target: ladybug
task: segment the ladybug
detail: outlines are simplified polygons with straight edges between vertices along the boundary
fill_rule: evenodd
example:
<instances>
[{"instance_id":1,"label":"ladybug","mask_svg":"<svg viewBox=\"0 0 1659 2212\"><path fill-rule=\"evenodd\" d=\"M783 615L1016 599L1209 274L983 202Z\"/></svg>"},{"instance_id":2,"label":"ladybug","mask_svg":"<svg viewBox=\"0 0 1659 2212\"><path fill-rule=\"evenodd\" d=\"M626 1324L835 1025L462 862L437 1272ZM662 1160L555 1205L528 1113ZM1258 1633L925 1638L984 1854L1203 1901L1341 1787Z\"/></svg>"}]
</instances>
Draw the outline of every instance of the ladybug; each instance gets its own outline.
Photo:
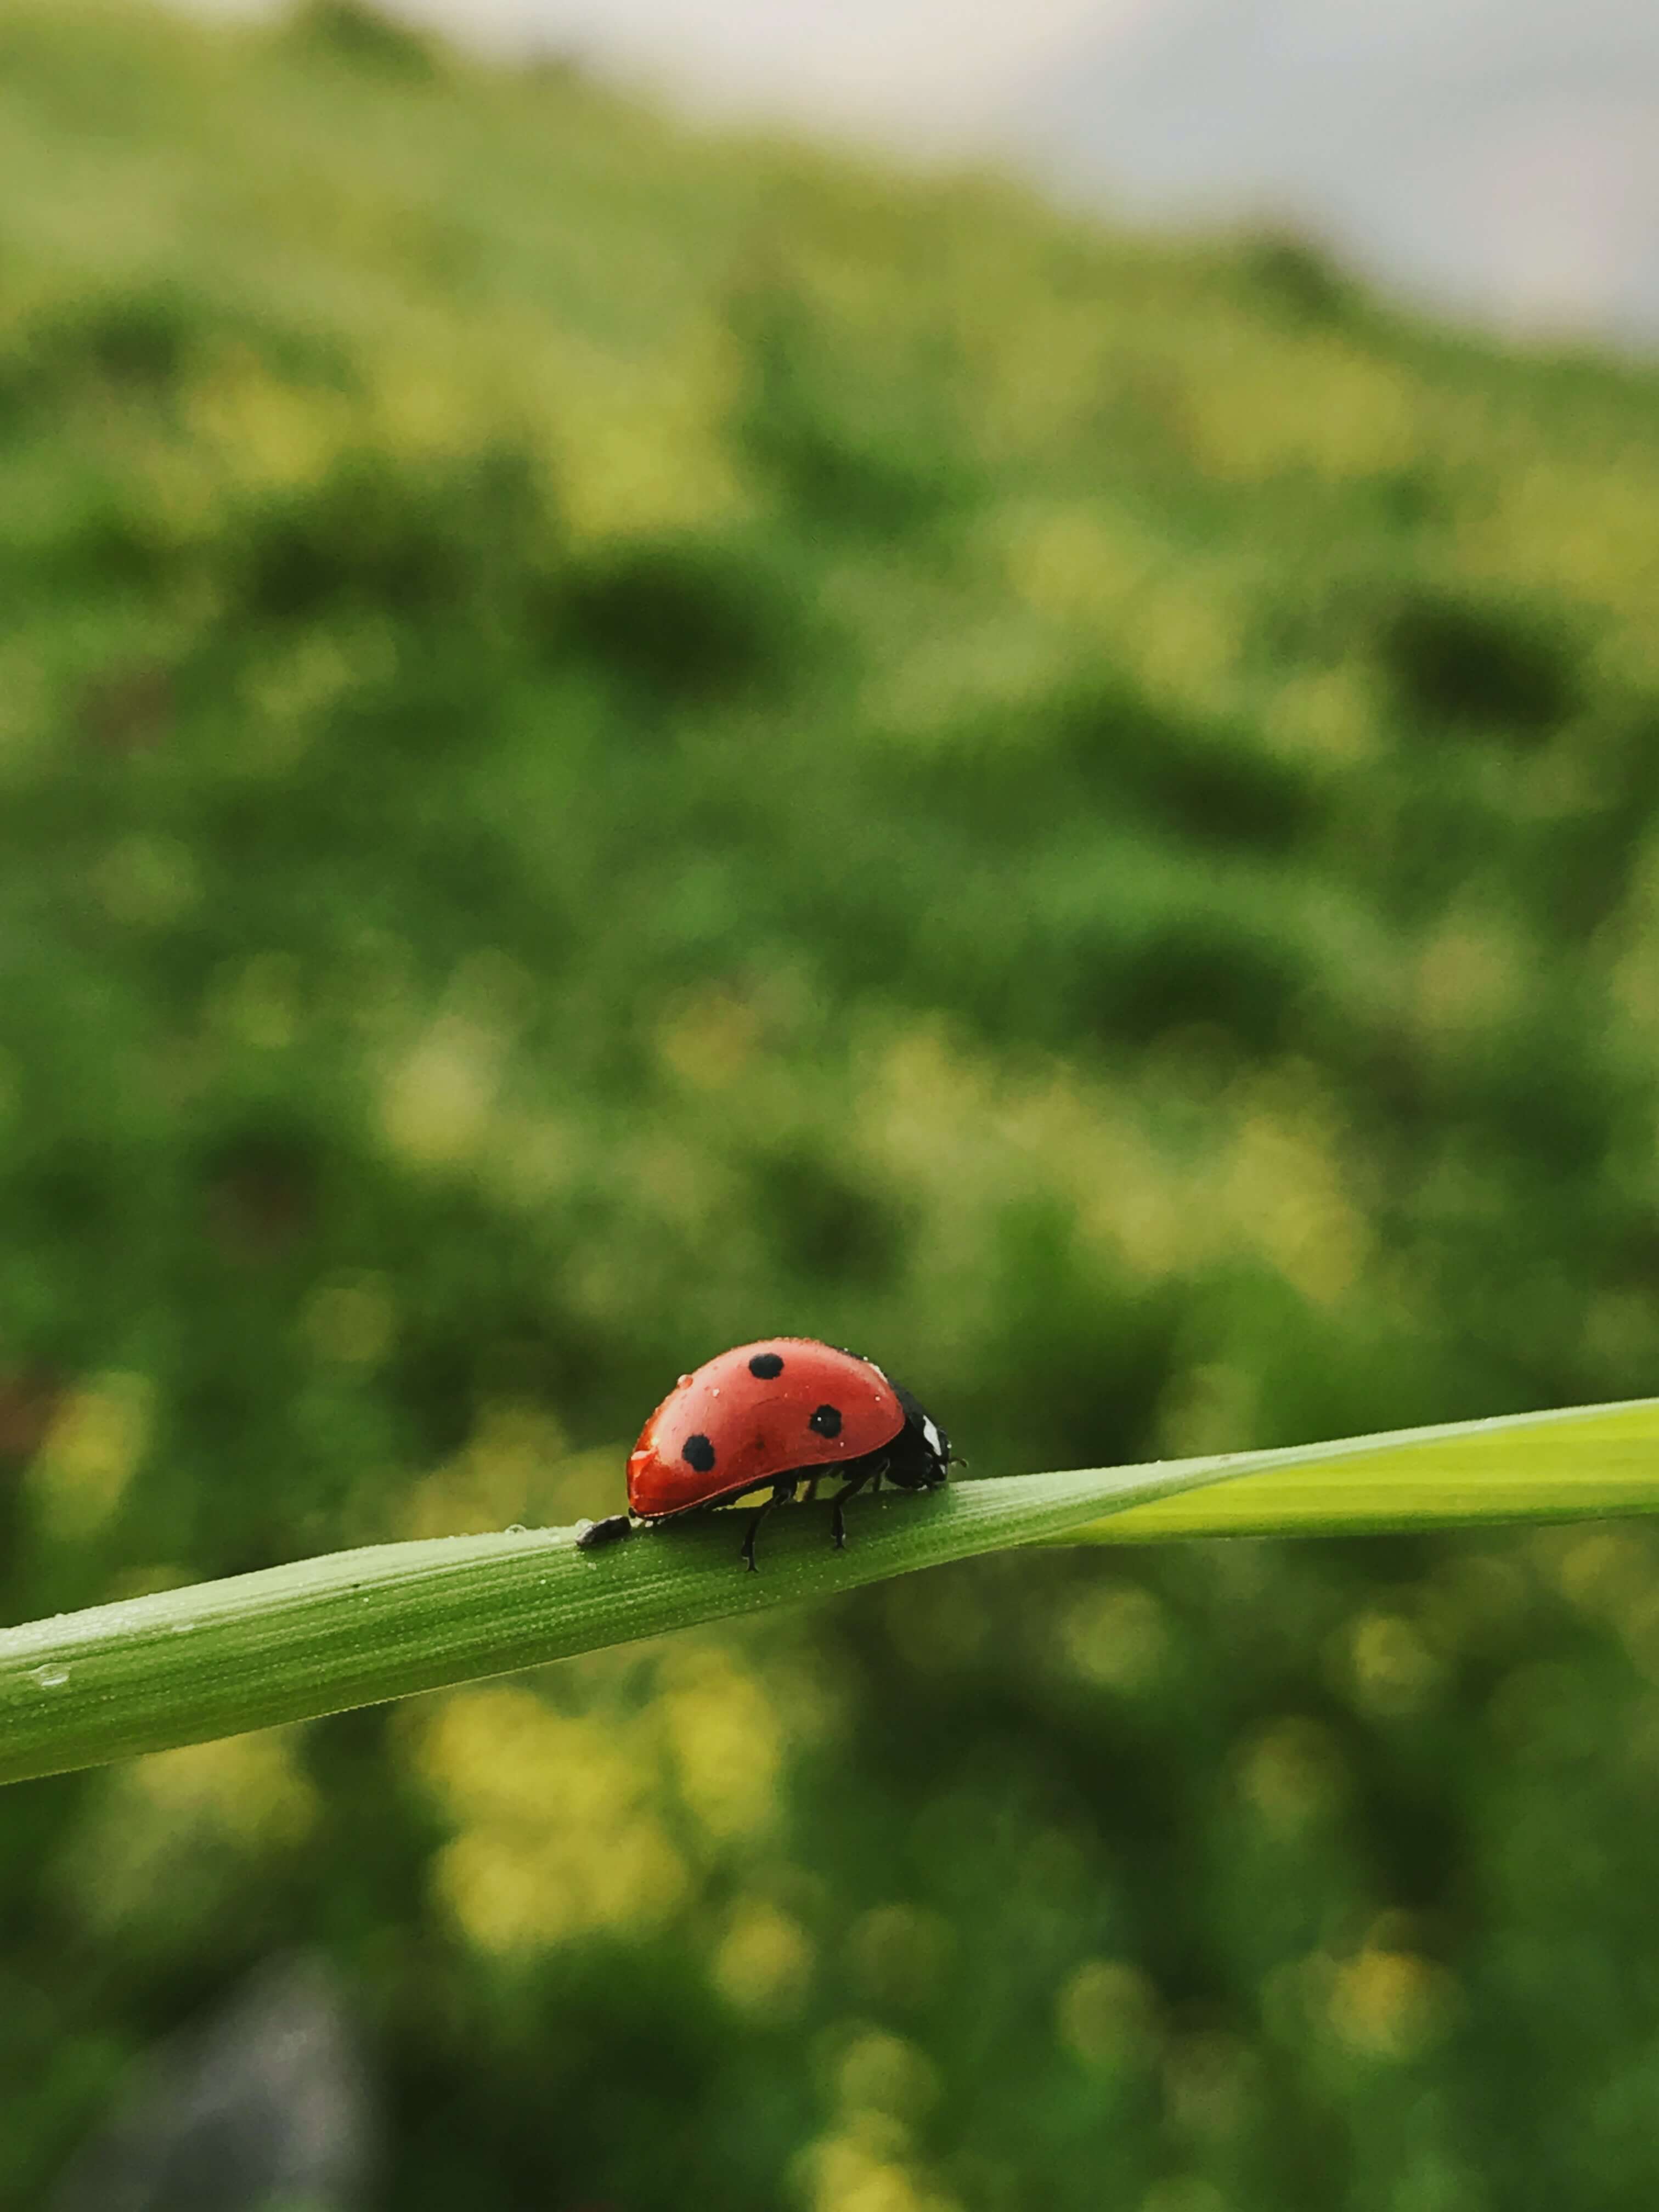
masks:
<instances>
[{"instance_id":1,"label":"ladybug","mask_svg":"<svg viewBox=\"0 0 1659 2212\"><path fill-rule=\"evenodd\" d=\"M764 1488L771 1493L750 1516L741 1555L752 1572L757 1528L773 1505L803 1489L810 1501L820 1480L838 1475L845 1485L833 1499L832 1535L836 1549L845 1545L844 1502L867 1486L873 1492L884 1480L900 1489L928 1492L946 1481L951 1455L948 1438L911 1395L869 1359L810 1339L782 1337L734 1347L684 1376L647 1420L627 1464L629 1512L591 1524L577 1538L579 1547L591 1550L629 1534L633 1527L725 1504Z\"/></svg>"}]
</instances>

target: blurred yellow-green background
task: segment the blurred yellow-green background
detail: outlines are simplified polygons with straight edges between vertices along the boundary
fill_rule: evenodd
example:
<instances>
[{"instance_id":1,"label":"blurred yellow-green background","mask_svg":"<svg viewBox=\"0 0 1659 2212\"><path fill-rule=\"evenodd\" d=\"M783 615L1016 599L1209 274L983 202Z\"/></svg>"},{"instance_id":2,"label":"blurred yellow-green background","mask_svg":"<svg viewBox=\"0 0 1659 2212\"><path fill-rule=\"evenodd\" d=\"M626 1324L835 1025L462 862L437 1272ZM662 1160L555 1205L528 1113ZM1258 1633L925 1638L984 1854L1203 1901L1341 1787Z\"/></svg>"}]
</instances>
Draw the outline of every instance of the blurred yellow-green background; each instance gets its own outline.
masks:
<instances>
[{"instance_id":1,"label":"blurred yellow-green background","mask_svg":"<svg viewBox=\"0 0 1659 2212\"><path fill-rule=\"evenodd\" d=\"M1237 1447L1650 1392L1659 1309L1659 371L1576 349L1513 349L1392 308L1288 236L1150 243L971 171L910 171L672 120L562 63L486 64L337 0L240 29L79 0L9 0L0 40L0 1613L9 1621L351 1544L614 1510L633 1432L674 1376L732 1341L799 1332L867 1348L921 1394L982 1474ZM0 1802L0 2208L568 2212L1625 2212L1659 2191L1659 1578L1645 1530L1013 1556L496 1684L9 1791ZM207 2150L185 2119L191 2024L303 1985L341 2112L311 2165L218 2153L306 2128L258 2033Z\"/></svg>"}]
</instances>

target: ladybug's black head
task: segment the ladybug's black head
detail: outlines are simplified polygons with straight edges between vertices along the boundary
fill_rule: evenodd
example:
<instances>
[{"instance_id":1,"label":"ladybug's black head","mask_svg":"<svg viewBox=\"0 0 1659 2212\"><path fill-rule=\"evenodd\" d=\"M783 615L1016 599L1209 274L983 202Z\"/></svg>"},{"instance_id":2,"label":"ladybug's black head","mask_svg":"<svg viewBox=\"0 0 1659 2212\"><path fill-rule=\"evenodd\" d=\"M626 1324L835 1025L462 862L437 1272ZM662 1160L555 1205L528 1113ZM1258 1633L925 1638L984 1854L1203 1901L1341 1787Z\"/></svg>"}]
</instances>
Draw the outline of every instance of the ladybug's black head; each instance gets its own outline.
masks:
<instances>
[{"instance_id":1,"label":"ladybug's black head","mask_svg":"<svg viewBox=\"0 0 1659 2212\"><path fill-rule=\"evenodd\" d=\"M951 1455L949 1438L910 1393L888 1378L905 1414L905 1426L886 1449L888 1462L885 1479L899 1488L929 1491L947 1480Z\"/></svg>"}]
</instances>

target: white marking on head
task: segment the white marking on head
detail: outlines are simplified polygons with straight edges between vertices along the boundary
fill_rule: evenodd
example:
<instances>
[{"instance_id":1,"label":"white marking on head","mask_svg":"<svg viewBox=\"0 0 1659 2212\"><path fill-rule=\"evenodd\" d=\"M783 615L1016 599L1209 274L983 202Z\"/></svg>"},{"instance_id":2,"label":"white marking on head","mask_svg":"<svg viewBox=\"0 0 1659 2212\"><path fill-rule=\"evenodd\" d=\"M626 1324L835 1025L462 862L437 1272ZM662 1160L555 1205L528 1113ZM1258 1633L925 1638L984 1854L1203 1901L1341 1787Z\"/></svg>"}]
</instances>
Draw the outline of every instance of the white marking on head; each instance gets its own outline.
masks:
<instances>
[{"instance_id":1,"label":"white marking on head","mask_svg":"<svg viewBox=\"0 0 1659 2212\"><path fill-rule=\"evenodd\" d=\"M924 1415L921 1425L923 1438L927 1448L936 1457L942 1455L943 1446L940 1434L930 1418Z\"/></svg>"}]
</instances>

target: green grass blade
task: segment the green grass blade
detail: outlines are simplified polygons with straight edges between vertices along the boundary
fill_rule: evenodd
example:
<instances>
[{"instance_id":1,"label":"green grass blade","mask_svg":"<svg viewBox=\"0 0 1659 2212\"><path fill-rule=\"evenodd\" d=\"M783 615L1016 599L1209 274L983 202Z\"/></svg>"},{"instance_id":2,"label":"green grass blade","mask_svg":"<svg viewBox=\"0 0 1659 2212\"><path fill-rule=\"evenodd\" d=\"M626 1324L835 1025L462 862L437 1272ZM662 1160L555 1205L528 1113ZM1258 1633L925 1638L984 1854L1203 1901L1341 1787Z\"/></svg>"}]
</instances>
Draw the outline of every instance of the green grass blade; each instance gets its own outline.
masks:
<instances>
[{"instance_id":1,"label":"green grass blade","mask_svg":"<svg viewBox=\"0 0 1659 2212\"><path fill-rule=\"evenodd\" d=\"M1529 1521L1563 1521L1659 1511L1659 1398L1376 1434L1334 1443L1234 1455L1230 1462L1239 1479L1195 1496L1171 1493L1066 1532L1054 1541L1123 1543L1231 1534L1304 1535L1399 1532Z\"/></svg>"},{"instance_id":2,"label":"green grass blade","mask_svg":"<svg viewBox=\"0 0 1659 2212\"><path fill-rule=\"evenodd\" d=\"M762 1575L740 1571L735 1522L716 1516L590 1554L576 1550L572 1530L513 1533L368 1547L0 1631L0 1781L17 1780L399 1697L1026 1543L1396 1528L1659 1510L1659 1399L1261 1452L963 1483L933 1498L854 1501L848 1549L837 1555L825 1543L827 1515L813 1508L777 1514L768 1522Z\"/></svg>"},{"instance_id":3,"label":"green grass blade","mask_svg":"<svg viewBox=\"0 0 1659 2212\"><path fill-rule=\"evenodd\" d=\"M782 1510L768 1519L757 1575L739 1565L740 1517L705 1516L592 1553L576 1550L571 1528L375 1546L140 1598L0 1632L0 1782L18 1780L280 1723L294 1722L578 1654L733 1613L744 1613L1052 1535L1124 1503L1225 1478L1231 1464L1197 1459L1146 1468L1070 1472L960 1484L927 1498L856 1499L848 1510L849 1544L840 1554L830 1548L828 1509Z\"/></svg>"}]
</instances>

